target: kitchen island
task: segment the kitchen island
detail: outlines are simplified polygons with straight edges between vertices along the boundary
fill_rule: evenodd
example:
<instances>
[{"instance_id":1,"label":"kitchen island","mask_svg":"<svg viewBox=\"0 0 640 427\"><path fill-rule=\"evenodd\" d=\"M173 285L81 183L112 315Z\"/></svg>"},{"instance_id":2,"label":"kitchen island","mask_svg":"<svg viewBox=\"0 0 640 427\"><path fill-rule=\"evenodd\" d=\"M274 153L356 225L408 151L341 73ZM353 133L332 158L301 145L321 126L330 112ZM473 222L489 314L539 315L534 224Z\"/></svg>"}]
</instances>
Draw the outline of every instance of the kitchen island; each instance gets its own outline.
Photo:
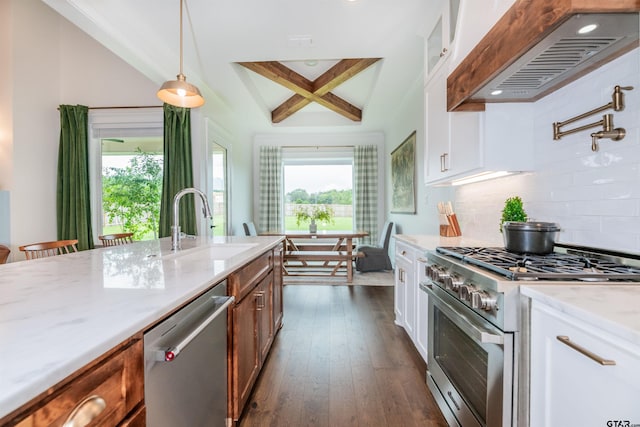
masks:
<instances>
[{"instance_id":1,"label":"kitchen island","mask_svg":"<svg viewBox=\"0 0 640 427\"><path fill-rule=\"evenodd\" d=\"M31 261L16 262L0 266L0 341L3 345L0 351L0 419L130 338L140 333L261 255L279 245L283 237L271 236L253 237L225 237L184 239L180 252L172 252L169 238L98 249Z\"/></svg>"}]
</instances>

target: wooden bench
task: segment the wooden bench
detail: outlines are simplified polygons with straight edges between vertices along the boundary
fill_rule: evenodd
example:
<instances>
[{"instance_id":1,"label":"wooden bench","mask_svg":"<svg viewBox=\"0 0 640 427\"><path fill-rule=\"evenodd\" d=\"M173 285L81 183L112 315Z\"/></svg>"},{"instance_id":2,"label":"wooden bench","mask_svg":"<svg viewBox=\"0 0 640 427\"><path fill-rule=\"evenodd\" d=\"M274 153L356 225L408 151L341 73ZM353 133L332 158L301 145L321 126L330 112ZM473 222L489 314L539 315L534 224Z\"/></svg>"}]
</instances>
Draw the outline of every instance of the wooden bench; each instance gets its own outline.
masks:
<instances>
[{"instance_id":1,"label":"wooden bench","mask_svg":"<svg viewBox=\"0 0 640 427\"><path fill-rule=\"evenodd\" d=\"M327 275L335 276L340 267L346 267L347 271L347 282L351 284L353 277L353 267L352 263L355 258L363 257L365 253L359 252L337 251L308 251L286 251L284 254L284 262L295 261L301 261L301 267L309 267L308 262L317 262L322 263L314 266L317 268L331 270ZM297 275L291 271L291 267L295 268L299 266L286 265L286 275Z\"/></svg>"}]
</instances>

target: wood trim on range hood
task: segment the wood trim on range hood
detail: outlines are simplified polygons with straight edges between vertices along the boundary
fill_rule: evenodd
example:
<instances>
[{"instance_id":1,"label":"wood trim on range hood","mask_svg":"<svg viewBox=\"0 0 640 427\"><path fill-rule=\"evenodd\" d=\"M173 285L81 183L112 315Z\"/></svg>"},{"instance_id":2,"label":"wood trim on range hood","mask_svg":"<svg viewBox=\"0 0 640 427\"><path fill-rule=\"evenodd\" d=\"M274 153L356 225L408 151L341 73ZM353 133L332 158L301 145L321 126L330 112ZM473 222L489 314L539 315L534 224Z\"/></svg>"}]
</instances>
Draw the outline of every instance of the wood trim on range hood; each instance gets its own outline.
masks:
<instances>
[{"instance_id":1,"label":"wood trim on range hood","mask_svg":"<svg viewBox=\"0 0 640 427\"><path fill-rule=\"evenodd\" d=\"M576 14L609 13L630 13L640 11L640 0L516 0L513 6L507 11L487 34L450 75L447 80L447 111L483 111L485 100L471 100L473 95L562 24ZM534 101L567 84L624 52L617 52L616 56L610 56L584 70L581 74L574 75L571 79L560 81L549 90L533 99L528 99L520 101Z\"/></svg>"}]
</instances>

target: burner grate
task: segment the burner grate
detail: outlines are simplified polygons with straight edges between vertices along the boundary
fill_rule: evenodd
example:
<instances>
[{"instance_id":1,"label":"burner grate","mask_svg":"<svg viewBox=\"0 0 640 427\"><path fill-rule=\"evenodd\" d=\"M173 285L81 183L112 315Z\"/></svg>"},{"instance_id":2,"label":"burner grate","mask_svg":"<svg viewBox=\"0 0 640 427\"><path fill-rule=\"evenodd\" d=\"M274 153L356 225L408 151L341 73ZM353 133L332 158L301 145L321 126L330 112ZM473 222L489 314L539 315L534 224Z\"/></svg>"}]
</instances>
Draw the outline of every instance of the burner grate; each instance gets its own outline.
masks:
<instances>
[{"instance_id":1,"label":"burner grate","mask_svg":"<svg viewBox=\"0 0 640 427\"><path fill-rule=\"evenodd\" d=\"M513 280L577 280L640 281L640 268L624 264L605 255L588 252L565 253L559 252L543 255L518 254L509 252L502 248L492 247L438 247L436 252L456 258L466 263L484 268Z\"/></svg>"}]
</instances>

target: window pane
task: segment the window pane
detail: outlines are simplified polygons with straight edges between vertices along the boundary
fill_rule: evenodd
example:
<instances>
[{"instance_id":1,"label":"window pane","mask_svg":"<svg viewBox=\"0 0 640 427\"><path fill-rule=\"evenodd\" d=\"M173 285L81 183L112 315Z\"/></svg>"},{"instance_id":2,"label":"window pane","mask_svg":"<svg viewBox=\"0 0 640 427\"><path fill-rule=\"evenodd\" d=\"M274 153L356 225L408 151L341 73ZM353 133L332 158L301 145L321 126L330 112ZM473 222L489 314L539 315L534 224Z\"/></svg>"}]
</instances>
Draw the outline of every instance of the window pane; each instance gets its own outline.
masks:
<instances>
[{"instance_id":1,"label":"window pane","mask_svg":"<svg viewBox=\"0 0 640 427\"><path fill-rule=\"evenodd\" d=\"M162 182L163 155L162 138L109 138L101 140L102 187L102 197L101 234L107 234L127 232L134 232L134 240L147 240L157 238Z\"/></svg>"},{"instance_id":2,"label":"window pane","mask_svg":"<svg viewBox=\"0 0 640 427\"><path fill-rule=\"evenodd\" d=\"M215 142L212 146L212 198L213 222L214 227L213 236L223 236L227 234L227 204L226 171L226 150Z\"/></svg>"},{"instance_id":3,"label":"window pane","mask_svg":"<svg viewBox=\"0 0 640 427\"><path fill-rule=\"evenodd\" d=\"M285 230L309 230L310 219L301 212L312 214L327 210L331 213L331 221L326 221L322 214L316 224L318 230L353 230L352 179L352 164L312 164L314 159L310 159L308 164L301 164L299 159L295 165L284 165L285 207L284 205Z\"/></svg>"}]
</instances>

